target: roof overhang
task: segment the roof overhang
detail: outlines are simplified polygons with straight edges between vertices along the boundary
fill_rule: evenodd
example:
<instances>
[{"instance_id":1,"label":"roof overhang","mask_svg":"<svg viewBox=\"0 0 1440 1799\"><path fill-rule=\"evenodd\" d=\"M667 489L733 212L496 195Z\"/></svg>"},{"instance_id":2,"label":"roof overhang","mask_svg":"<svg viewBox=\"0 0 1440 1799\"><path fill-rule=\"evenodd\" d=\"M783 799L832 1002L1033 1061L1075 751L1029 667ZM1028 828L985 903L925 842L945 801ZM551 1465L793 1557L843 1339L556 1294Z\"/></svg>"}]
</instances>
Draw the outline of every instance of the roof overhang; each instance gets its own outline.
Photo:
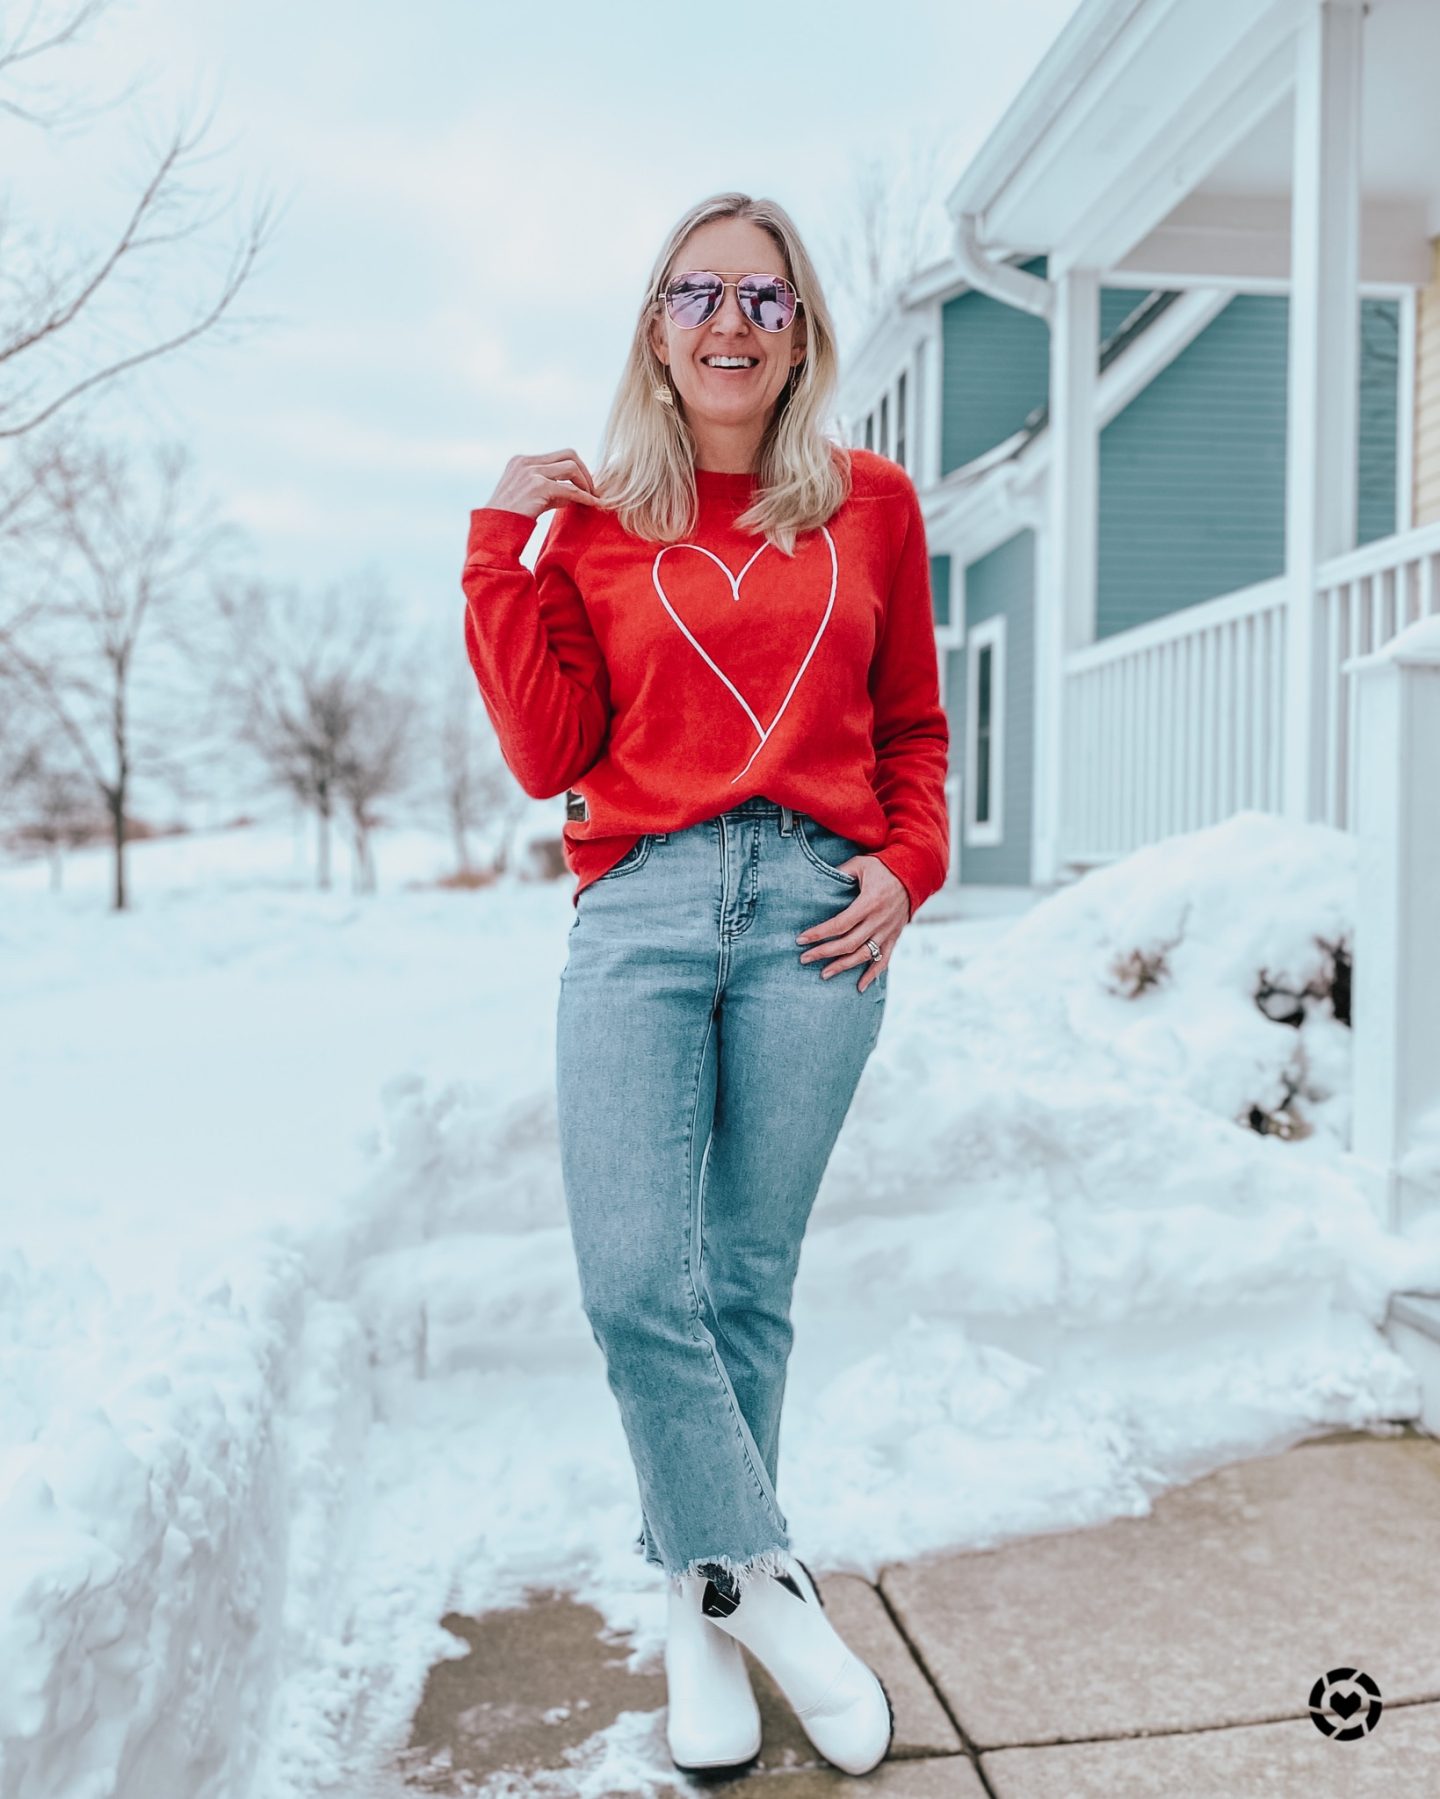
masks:
<instances>
[{"instance_id":1,"label":"roof overhang","mask_svg":"<svg viewBox=\"0 0 1440 1799\"><path fill-rule=\"evenodd\" d=\"M1216 280L1239 286L1285 282L1288 272L1290 175L1289 122L1296 30L1320 0L1083 0L948 197L947 209L990 255L1045 252L1051 277L1077 265L1159 286ZM1364 29L1362 185L1364 204L1361 278L1371 283L1423 284L1429 273L1427 239L1440 230L1440 108L1435 105L1435 70L1440 67L1440 8L1430 0L1369 0Z\"/></svg>"}]
</instances>

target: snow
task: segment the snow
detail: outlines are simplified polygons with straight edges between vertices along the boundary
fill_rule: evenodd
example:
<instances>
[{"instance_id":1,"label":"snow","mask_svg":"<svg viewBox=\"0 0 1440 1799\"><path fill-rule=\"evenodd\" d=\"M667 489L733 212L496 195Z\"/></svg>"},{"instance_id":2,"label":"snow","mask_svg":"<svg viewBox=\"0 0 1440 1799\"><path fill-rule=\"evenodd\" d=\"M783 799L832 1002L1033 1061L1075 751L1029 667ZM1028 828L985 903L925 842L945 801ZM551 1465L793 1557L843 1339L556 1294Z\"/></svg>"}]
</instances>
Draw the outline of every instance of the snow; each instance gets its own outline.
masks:
<instances>
[{"instance_id":1,"label":"snow","mask_svg":"<svg viewBox=\"0 0 1440 1799\"><path fill-rule=\"evenodd\" d=\"M367 1791L405 1735L429 1664L466 1652L439 1617L519 1603L530 1585L568 1589L653 1655L663 1632L663 1589L631 1550L639 1503L617 1413L579 1296L557 1164L550 1064L556 984L571 915L569 879L445 891L446 844L420 831L381 834L378 895L353 896L341 845L333 892L312 890L305 839L264 825L131 846L132 914L111 914L104 855L71 856L59 895L37 863L0 869L0 1090L4 1090L0 1326L0 1790L35 1795L287 1799ZM875 1574L887 1561L1146 1512L1163 1489L1331 1426L1383 1426L1417 1414L1418 1383L1379 1330L1391 1293L1440 1286L1440 1229L1382 1230L1347 1155L1350 1036L1325 999L1332 946L1353 930L1356 843L1330 829L1246 814L1100 869L1015 918L918 923L900 943L883 1028L818 1199L801 1260L779 1486L796 1546L809 1564ZM626 1712L577 1763L569 1789L669 1791L655 1720ZM1253 998L1261 971L1304 1006L1300 1028L1264 1017ZM1252 1107L1280 1120L1288 1092L1299 1136L1246 1129ZM1159 978L1131 998L1115 969L1135 952Z\"/></svg>"}]
</instances>

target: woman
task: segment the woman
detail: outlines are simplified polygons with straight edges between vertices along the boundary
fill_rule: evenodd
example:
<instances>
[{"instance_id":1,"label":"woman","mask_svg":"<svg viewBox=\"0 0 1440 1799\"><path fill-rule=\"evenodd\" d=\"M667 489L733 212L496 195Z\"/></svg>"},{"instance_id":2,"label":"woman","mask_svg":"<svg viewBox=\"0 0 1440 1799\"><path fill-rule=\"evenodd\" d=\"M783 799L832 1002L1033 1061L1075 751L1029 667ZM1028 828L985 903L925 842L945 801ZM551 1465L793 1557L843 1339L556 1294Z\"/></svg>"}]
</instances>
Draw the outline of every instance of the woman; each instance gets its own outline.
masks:
<instances>
[{"instance_id":1,"label":"woman","mask_svg":"<svg viewBox=\"0 0 1440 1799\"><path fill-rule=\"evenodd\" d=\"M912 481L894 462L828 441L820 426L837 384L835 338L814 268L789 216L776 203L730 192L699 203L674 227L653 268L594 479L573 450L512 457L487 507L472 511L463 579L467 651L509 767L531 796L567 795L564 854L578 884L557 1013L557 1096L562 1171L585 1308L625 1427L643 1505L637 1550L668 1576L667 1733L672 1759L685 1770L747 1767L760 1752L760 1722L740 1644L766 1665L822 1755L853 1774L874 1768L890 1748L894 1717L881 1682L829 1624L776 1497L778 1439L799 1249L813 1200L883 1017L889 967L900 932L947 875L947 724L940 697L923 520ZM557 509L532 575L518 559L540 512Z\"/></svg>"}]
</instances>

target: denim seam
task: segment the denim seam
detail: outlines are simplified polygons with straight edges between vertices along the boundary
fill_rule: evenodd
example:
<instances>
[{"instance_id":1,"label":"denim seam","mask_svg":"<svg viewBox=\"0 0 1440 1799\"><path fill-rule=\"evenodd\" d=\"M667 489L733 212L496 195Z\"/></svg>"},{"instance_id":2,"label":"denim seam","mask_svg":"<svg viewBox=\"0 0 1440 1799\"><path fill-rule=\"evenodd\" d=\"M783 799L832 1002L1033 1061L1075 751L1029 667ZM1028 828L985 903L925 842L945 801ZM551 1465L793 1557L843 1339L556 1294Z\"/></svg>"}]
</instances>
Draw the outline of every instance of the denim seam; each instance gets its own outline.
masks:
<instances>
[{"instance_id":1,"label":"denim seam","mask_svg":"<svg viewBox=\"0 0 1440 1799\"><path fill-rule=\"evenodd\" d=\"M713 1034L717 1008L722 998L727 957L723 935L717 960L716 980L709 1016L693 1076L694 1089L686 1146L686 1175L687 1227L684 1259L686 1280L691 1294L692 1318L699 1340L708 1345L715 1376L729 1408L744 1462L763 1504L775 1512L746 1446L744 1425L714 1339L703 1322L694 1269L694 1250L697 1238L703 1243L703 1191L696 1192L694 1165L694 1143L705 1054ZM720 821L719 837L721 857L721 916L724 912L727 858L724 820ZM702 1214L697 1222L697 1210Z\"/></svg>"},{"instance_id":2,"label":"denim seam","mask_svg":"<svg viewBox=\"0 0 1440 1799\"><path fill-rule=\"evenodd\" d=\"M654 840L653 834L642 834L638 843L613 867L596 879L603 880L620 877L635 871L648 859Z\"/></svg>"},{"instance_id":3,"label":"denim seam","mask_svg":"<svg viewBox=\"0 0 1440 1799\"><path fill-rule=\"evenodd\" d=\"M687 1187L686 1195L689 1225L685 1250L685 1270L692 1301L692 1323L699 1327L696 1334L701 1342L707 1344L720 1388L730 1410L742 1456L761 1500L768 1505L764 1489L749 1455L739 1414L713 1338L704 1325L700 1313L699 1297L695 1284L693 1262L693 1246L697 1235L695 1214L697 1203L694 1181L693 1154L696 1119L698 1115L700 1078L706 1048L713 1033L714 1014L713 1007L695 1070L695 1089L686 1147Z\"/></svg>"},{"instance_id":4,"label":"denim seam","mask_svg":"<svg viewBox=\"0 0 1440 1799\"><path fill-rule=\"evenodd\" d=\"M720 844L722 884L721 903L722 937L726 943L736 940L750 928L758 909L760 845L760 834L758 828L750 831L750 853L747 869L743 870L735 889L736 899L744 893L748 910L741 922L727 931L723 927L727 895L725 878L728 871L729 857L729 834L726 817L722 814L718 819Z\"/></svg>"},{"instance_id":5,"label":"denim seam","mask_svg":"<svg viewBox=\"0 0 1440 1799\"><path fill-rule=\"evenodd\" d=\"M834 867L824 860L809 842L804 823L797 814L794 836L800 847L803 854L811 864L843 885L854 886L858 884L857 877Z\"/></svg>"}]
</instances>

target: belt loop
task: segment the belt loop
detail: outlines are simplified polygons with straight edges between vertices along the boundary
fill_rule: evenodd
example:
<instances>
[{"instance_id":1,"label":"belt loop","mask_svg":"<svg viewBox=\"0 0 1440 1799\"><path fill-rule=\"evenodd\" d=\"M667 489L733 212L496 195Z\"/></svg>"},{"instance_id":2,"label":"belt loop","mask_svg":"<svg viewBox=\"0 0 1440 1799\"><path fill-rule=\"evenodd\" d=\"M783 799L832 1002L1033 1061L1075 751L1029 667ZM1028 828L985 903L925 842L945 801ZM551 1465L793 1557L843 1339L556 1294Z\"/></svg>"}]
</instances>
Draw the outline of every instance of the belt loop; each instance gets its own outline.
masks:
<instances>
[{"instance_id":1,"label":"belt loop","mask_svg":"<svg viewBox=\"0 0 1440 1799\"><path fill-rule=\"evenodd\" d=\"M654 834L653 841L657 843L663 843L667 841L669 835L668 831L662 831Z\"/></svg>"},{"instance_id":2,"label":"belt loop","mask_svg":"<svg viewBox=\"0 0 1440 1799\"><path fill-rule=\"evenodd\" d=\"M789 806L782 803L781 808L781 835L788 835L792 832L793 812Z\"/></svg>"}]
</instances>

